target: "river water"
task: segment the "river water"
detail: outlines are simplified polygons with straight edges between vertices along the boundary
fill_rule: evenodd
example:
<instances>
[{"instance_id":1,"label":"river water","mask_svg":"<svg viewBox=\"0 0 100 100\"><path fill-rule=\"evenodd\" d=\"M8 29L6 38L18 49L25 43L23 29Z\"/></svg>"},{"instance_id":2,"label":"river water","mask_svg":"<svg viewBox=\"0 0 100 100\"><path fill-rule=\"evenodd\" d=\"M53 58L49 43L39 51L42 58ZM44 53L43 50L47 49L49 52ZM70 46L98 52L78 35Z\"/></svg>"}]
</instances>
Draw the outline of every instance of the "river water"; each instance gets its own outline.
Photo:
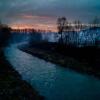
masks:
<instances>
[{"instance_id":1,"label":"river water","mask_svg":"<svg viewBox=\"0 0 100 100\"><path fill-rule=\"evenodd\" d=\"M86 75L82 75L73 71L67 69L56 65L45 61L43 60L26 53L20 50L15 46L12 46L5 49L5 54L7 58L9 61L18 72L22 75L23 79L27 81L42 95L47 99L45 100L100 100L100 80L90 76Z\"/></svg>"}]
</instances>

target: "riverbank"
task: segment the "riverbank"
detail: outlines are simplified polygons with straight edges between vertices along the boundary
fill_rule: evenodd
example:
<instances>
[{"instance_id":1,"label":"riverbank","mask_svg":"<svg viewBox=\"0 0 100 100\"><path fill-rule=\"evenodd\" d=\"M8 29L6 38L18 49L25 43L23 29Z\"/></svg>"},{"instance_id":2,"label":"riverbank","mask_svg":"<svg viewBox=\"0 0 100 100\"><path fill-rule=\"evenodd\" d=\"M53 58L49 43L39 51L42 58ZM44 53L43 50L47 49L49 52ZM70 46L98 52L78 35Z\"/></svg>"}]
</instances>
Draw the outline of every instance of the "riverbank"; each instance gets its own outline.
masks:
<instances>
[{"instance_id":1,"label":"riverbank","mask_svg":"<svg viewBox=\"0 0 100 100\"><path fill-rule=\"evenodd\" d=\"M99 55L99 50L95 48L63 48L60 46L55 45L57 44L47 43L37 43L35 44L35 43L29 46L28 45L20 46L19 48L23 51L38 57L47 61L49 61L53 63L57 64L61 66L66 67L81 73L92 75L97 77L100 78L100 74L99 61L100 60L97 55Z\"/></svg>"},{"instance_id":2,"label":"riverbank","mask_svg":"<svg viewBox=\"0 0 100 100\"><path fill-rule=\"evenodd\" d=\"M6 59L4 55L3 50L0 50L0 100L41 100L45 99L41 96L39 94L33 87L32 89L32 86L26 82L27 81L22 80L22 78L17 71L15 71L8 61Z\"/></svg>"}]
</instances>

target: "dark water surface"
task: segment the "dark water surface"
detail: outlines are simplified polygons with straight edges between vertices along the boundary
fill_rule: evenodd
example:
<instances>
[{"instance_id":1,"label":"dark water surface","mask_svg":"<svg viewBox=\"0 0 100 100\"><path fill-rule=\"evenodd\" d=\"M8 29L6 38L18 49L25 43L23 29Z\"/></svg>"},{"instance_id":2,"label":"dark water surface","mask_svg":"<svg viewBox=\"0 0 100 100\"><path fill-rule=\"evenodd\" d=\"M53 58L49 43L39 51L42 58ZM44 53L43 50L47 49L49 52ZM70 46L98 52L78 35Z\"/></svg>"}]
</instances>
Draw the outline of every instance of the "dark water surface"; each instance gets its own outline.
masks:
<instances>
[{"instance_id":1,"label":"dark water surface","mask_svg":"<svg viewBox=\"0 0 100 100\"><path fill-rule=\"evenodd\" d=\"M86 75L82 75L67 69L56 65L45 61L31 55L21 51L20 50L15 47L17 46L12 46L5 49L5 54L7 58L11 63L16 70L22 75L23 79L27 80L34 88L35 86L35 88L41 95L45 96L46 100L100 100L100 80L90 76Z\"/></svg>"}]
</instances>

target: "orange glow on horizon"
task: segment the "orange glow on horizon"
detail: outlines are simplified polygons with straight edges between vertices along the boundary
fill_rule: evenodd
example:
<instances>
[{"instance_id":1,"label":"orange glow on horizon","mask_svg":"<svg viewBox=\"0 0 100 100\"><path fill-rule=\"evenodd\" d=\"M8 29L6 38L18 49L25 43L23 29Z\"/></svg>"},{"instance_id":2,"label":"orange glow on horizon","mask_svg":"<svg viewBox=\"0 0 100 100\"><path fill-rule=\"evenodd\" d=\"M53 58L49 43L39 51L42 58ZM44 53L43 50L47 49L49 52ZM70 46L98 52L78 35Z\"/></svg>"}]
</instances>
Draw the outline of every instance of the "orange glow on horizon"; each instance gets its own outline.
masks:
<instances>
[{"instance_id":1,"label":"orange glow on horizon","mask_svg":"<svg viewBox=\"0 0 100 100\"><path fill-rule=\"evenodd\" d=\"M49 30L53 32L57 32L57 30L56 25L52 25L38 24L34 25L24 24L11 24L13 25L8 25L13 29L33 29L31 28L38 30L44 30L48 31Z\"/></svg>"},{"instance_id":2,"label":"orange glow on horizon","mask_svg":"<svg viewBox=\"0 0 100 100\"><path fill-rule=\"evenodd\" d=\"M55 23L56 19L55 17L47 16L41 16L29 14L28 15L26 14L20 14L16 16L14 16L18 19L16 21L9 24L9 26L13 29L33 29L31 28L38 30L43 30L48 31L49 30L53 32L57 32L57 30L56 21Z\"/></svg>"}]
</instances>

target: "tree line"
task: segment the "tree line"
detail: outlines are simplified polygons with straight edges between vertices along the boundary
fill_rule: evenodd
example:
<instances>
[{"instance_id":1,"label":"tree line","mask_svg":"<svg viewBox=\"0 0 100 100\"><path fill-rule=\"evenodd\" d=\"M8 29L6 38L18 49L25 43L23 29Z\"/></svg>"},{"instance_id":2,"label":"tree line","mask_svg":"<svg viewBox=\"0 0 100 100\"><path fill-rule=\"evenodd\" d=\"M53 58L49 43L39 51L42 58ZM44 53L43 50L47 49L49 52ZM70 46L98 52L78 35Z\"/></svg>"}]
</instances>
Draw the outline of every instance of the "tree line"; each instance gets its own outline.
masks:
<instances>
[{"instance_id":1,"label":"tree line","mask_svg":"<svg viewBox=\"0 0 100 100\"><path fill-rule=\"evenodd\" d=\"M72 22L69 22L66 17L61 17L57 19L57 23L58 35L59 33L61 37L60 38L60 42L63 43L63 33L66 32L70 31L75 32L76 31L80 31L80 29L84 29L88 26L83 25L83 24L80 20L76 20ZM94 27L99 24L100 24L100 18L98 18L97 16L95 17L94 18L89 24L94 25L91 27Z\"/></svg>"},{"instance_id":2,"label":"tree line","mask_svg":"<svg viewBox=\"0 0 100 100\"><path fill-rule=\"evenodd\" d=\"M0 48L4 47L8 45L8 41L11 35L11 28L6 25L5 25L0 22Z\"/></svg>"}]
</instances>

